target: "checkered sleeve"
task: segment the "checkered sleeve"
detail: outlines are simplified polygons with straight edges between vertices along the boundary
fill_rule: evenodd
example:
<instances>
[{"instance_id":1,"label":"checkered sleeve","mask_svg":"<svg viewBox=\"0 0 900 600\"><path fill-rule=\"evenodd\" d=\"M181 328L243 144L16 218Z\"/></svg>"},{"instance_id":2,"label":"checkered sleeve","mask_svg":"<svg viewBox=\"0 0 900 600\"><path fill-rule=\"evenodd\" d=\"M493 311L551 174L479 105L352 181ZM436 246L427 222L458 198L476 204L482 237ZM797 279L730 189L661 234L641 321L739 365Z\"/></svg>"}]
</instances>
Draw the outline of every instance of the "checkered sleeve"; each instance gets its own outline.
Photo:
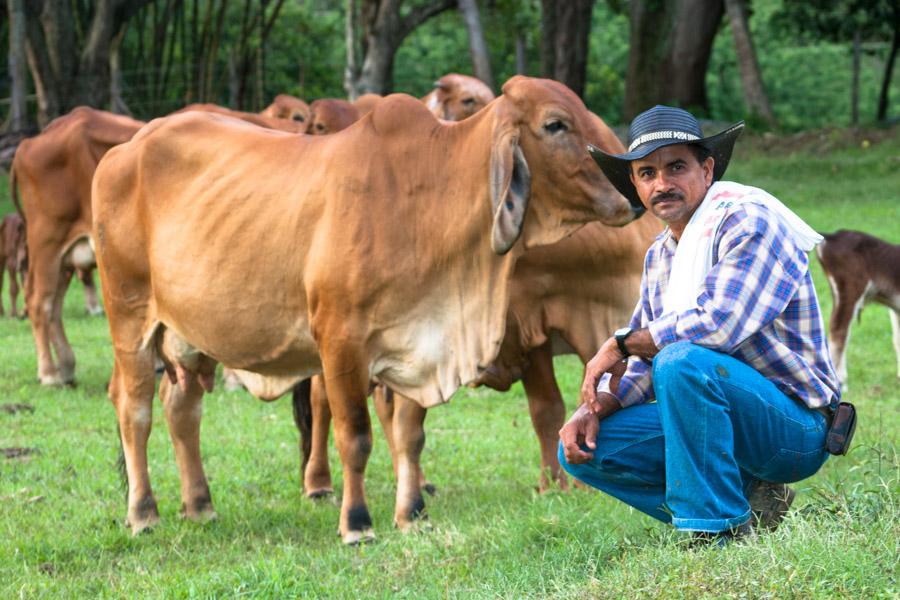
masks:
<instances>
[{"instance_id":1,"label":"checkered sleeve","mask_svg":"<svg viewBox=\"0 0 900 600\"><path fill-rule=\"evenodd\" d=\"M699 307L680 313L668 312L649 323L650 334L659 349L676 341L686 340L725 353L730 353L749 337L770 323L783 312L800 285L808 266L808 257L793 244L784 229L765 207L755 204L745 203L726 218L722 225L717 246L718 261L709 271L697 301Z\"/></svg>"},{"instance_id":2,"label":"checkered sleeve","mask_svg":"<svg viewBox=\"0 0 900 600\"><path fill-rule=\"evenodd\" d=\"M612 392L610 388L611 375L607 373L602 376L598 383L597 392L607 392L615 396L623 407L646 402L652 399L654 395L651 378L651 363L637 356L630 356L628 360L627 368L620 380L616 393ZM649 253L642 278L641 291L641 297L637 303L629 324L632 329L638 329L646 326L652 313L650 301L647 290L647 270L646 265L652 260Z\"/></svg>"}]
</instances>

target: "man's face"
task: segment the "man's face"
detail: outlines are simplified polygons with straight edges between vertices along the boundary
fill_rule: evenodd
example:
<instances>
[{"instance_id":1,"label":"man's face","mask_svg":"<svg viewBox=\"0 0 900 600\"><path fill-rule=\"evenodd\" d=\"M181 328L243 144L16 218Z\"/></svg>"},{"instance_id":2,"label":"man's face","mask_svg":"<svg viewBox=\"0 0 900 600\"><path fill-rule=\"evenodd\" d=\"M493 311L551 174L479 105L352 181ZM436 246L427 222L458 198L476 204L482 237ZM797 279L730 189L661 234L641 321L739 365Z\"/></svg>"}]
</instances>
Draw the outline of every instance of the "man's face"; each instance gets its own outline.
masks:
<instances>
[{"instance_id":1,"label":"man's face","mask_svg":"<svg viewBox=\"0 0 900 600\"><path fill-rule=\"evenodd\" d=\"M631 179L643 204L655 215L668 224L676 235L680 235L695 210L699 206L712 182L714 160L711 156L699 164L694 153L686 144L676 144L662 147L642 159L631 162Z\"/></svg>"}]
</instances>

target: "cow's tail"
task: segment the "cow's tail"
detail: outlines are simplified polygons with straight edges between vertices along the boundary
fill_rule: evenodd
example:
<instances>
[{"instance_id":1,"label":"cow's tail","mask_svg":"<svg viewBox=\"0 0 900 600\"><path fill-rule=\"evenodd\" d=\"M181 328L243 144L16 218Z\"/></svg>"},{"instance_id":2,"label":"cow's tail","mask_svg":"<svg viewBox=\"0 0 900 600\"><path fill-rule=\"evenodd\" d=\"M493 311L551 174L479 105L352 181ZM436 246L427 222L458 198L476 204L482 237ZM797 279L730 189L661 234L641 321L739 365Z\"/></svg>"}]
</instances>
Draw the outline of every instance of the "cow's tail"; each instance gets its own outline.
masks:
<instances>
[{"instance_id":1,"label":"cow's tail","mask_svg":"<svg viewBox=\"0 0 900 600\"><path fill-rule=\"evenodd\" d=\"M305 469L308 463L311 452L312 438L312 419L311 396L311 378L306 378L295 386L292 393L292 400L294 421L300 435L299 446L301 453L301 482L305 473Z\"/></svg>"},{"instance_id":2,"label":"cow's tail","mask_svg":"<svg viewBox=\"0 0 900 600\"><path fill-rule=\"evenodd\" d=\"M23 223L27 220L24 211L21 206L18 194L17 177L15 167L15 163L14 161L10 168L10 176L9 180L10 196L18 214L19 214L22 219Z\"/></svg>"}]
</instances>

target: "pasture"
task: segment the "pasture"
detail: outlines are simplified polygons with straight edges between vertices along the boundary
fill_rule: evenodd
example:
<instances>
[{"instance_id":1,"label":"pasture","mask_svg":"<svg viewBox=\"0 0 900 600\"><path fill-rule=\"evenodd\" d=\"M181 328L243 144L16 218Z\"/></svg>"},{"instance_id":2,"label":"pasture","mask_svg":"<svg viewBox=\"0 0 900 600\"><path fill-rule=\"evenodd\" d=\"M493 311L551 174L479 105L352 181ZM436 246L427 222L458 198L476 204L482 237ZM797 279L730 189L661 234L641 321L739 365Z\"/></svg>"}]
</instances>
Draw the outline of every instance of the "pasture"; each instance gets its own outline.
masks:
<instances>
[{"instance_id":1,"label":"pasture","mask_svg":"<svg viewBox=\"0 0 900 600\"><path fill-rule=\"evenodd\" d=\"M104 395L112 357L106 320L85 315L81 285L75 281L66 300L64 321L77 358L78 387L54 390L37 385L34 349L28 321L0 320L0 404L29 404L34 411L0 412L0 448L31 448L33 453L0 459L0 598L69 597L393 597L432 598L661 597L896 598L900 593L896 570L900 550L900 395L887 310L879 305L868 308L853 328L848 355L850 387L845 397L857 405L861 420L850 456L830 459L818 475L794 485L799 493L792 512L777 532L722 549L690 549L674 531L606 496L586 491L536 493L539 456L520 383L505 395L486 389L461 389L450 404L429 411L423 465L438 494L426 498L430 520L421 531L405 536L391 526L395 487L388 449L373 414L375 446L367 470L367 492L378 541L359 547L343 547L335 533L339 511L334 499L316 502L302 497L296 432L288 399L263 404L242 392L223 392L220 380L215 392L206 396L201 445L219 520L203 525L179 520L178 475L161 408L156 404L148 457L162 521L151 533L132 538L124 527L125 491L116 467L119 448L114 410ZM900 239L900 137L895 130L854 133L839 130L784 138L750 138L740 142L727 178L764 188L782 199L818 230L859 229L897 243ZM582 367L573 356L555 360L568 411L574 410ZM812 267L826 316L832 299L817 261ZM5 176L0 178L0 214L11 211ZM340 464L332 449L333 474L339 488Z\"/></svg>"}]
</instances>

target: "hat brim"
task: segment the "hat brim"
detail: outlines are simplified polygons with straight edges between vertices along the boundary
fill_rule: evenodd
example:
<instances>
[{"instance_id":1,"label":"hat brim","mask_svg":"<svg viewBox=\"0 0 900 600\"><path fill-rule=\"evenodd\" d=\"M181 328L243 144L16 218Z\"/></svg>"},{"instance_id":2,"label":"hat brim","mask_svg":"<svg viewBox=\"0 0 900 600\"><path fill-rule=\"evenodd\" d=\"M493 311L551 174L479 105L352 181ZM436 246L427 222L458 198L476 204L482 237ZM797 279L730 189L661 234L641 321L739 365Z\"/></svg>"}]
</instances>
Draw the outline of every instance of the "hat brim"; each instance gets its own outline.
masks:
<instances>
[{"instance_id":1,"label":"hat brim","mask_svg":"<svg viewBox=\"0 0 900 600\"><path fill-rule=\"evenodd\" d=\"M714 159L713 181L719 181L726 171L737 139L745 126L744 122L740 121L719 133L708 137L688 142L668 139L651 141L628 153L616 155L607 153L600 149L589 144L588 151L612 184L634 205L642 205L641 200L631 180L631 161L641 159L664 146L679 144L699 145L705 147Z\"/></svg>"}]
</instances>

